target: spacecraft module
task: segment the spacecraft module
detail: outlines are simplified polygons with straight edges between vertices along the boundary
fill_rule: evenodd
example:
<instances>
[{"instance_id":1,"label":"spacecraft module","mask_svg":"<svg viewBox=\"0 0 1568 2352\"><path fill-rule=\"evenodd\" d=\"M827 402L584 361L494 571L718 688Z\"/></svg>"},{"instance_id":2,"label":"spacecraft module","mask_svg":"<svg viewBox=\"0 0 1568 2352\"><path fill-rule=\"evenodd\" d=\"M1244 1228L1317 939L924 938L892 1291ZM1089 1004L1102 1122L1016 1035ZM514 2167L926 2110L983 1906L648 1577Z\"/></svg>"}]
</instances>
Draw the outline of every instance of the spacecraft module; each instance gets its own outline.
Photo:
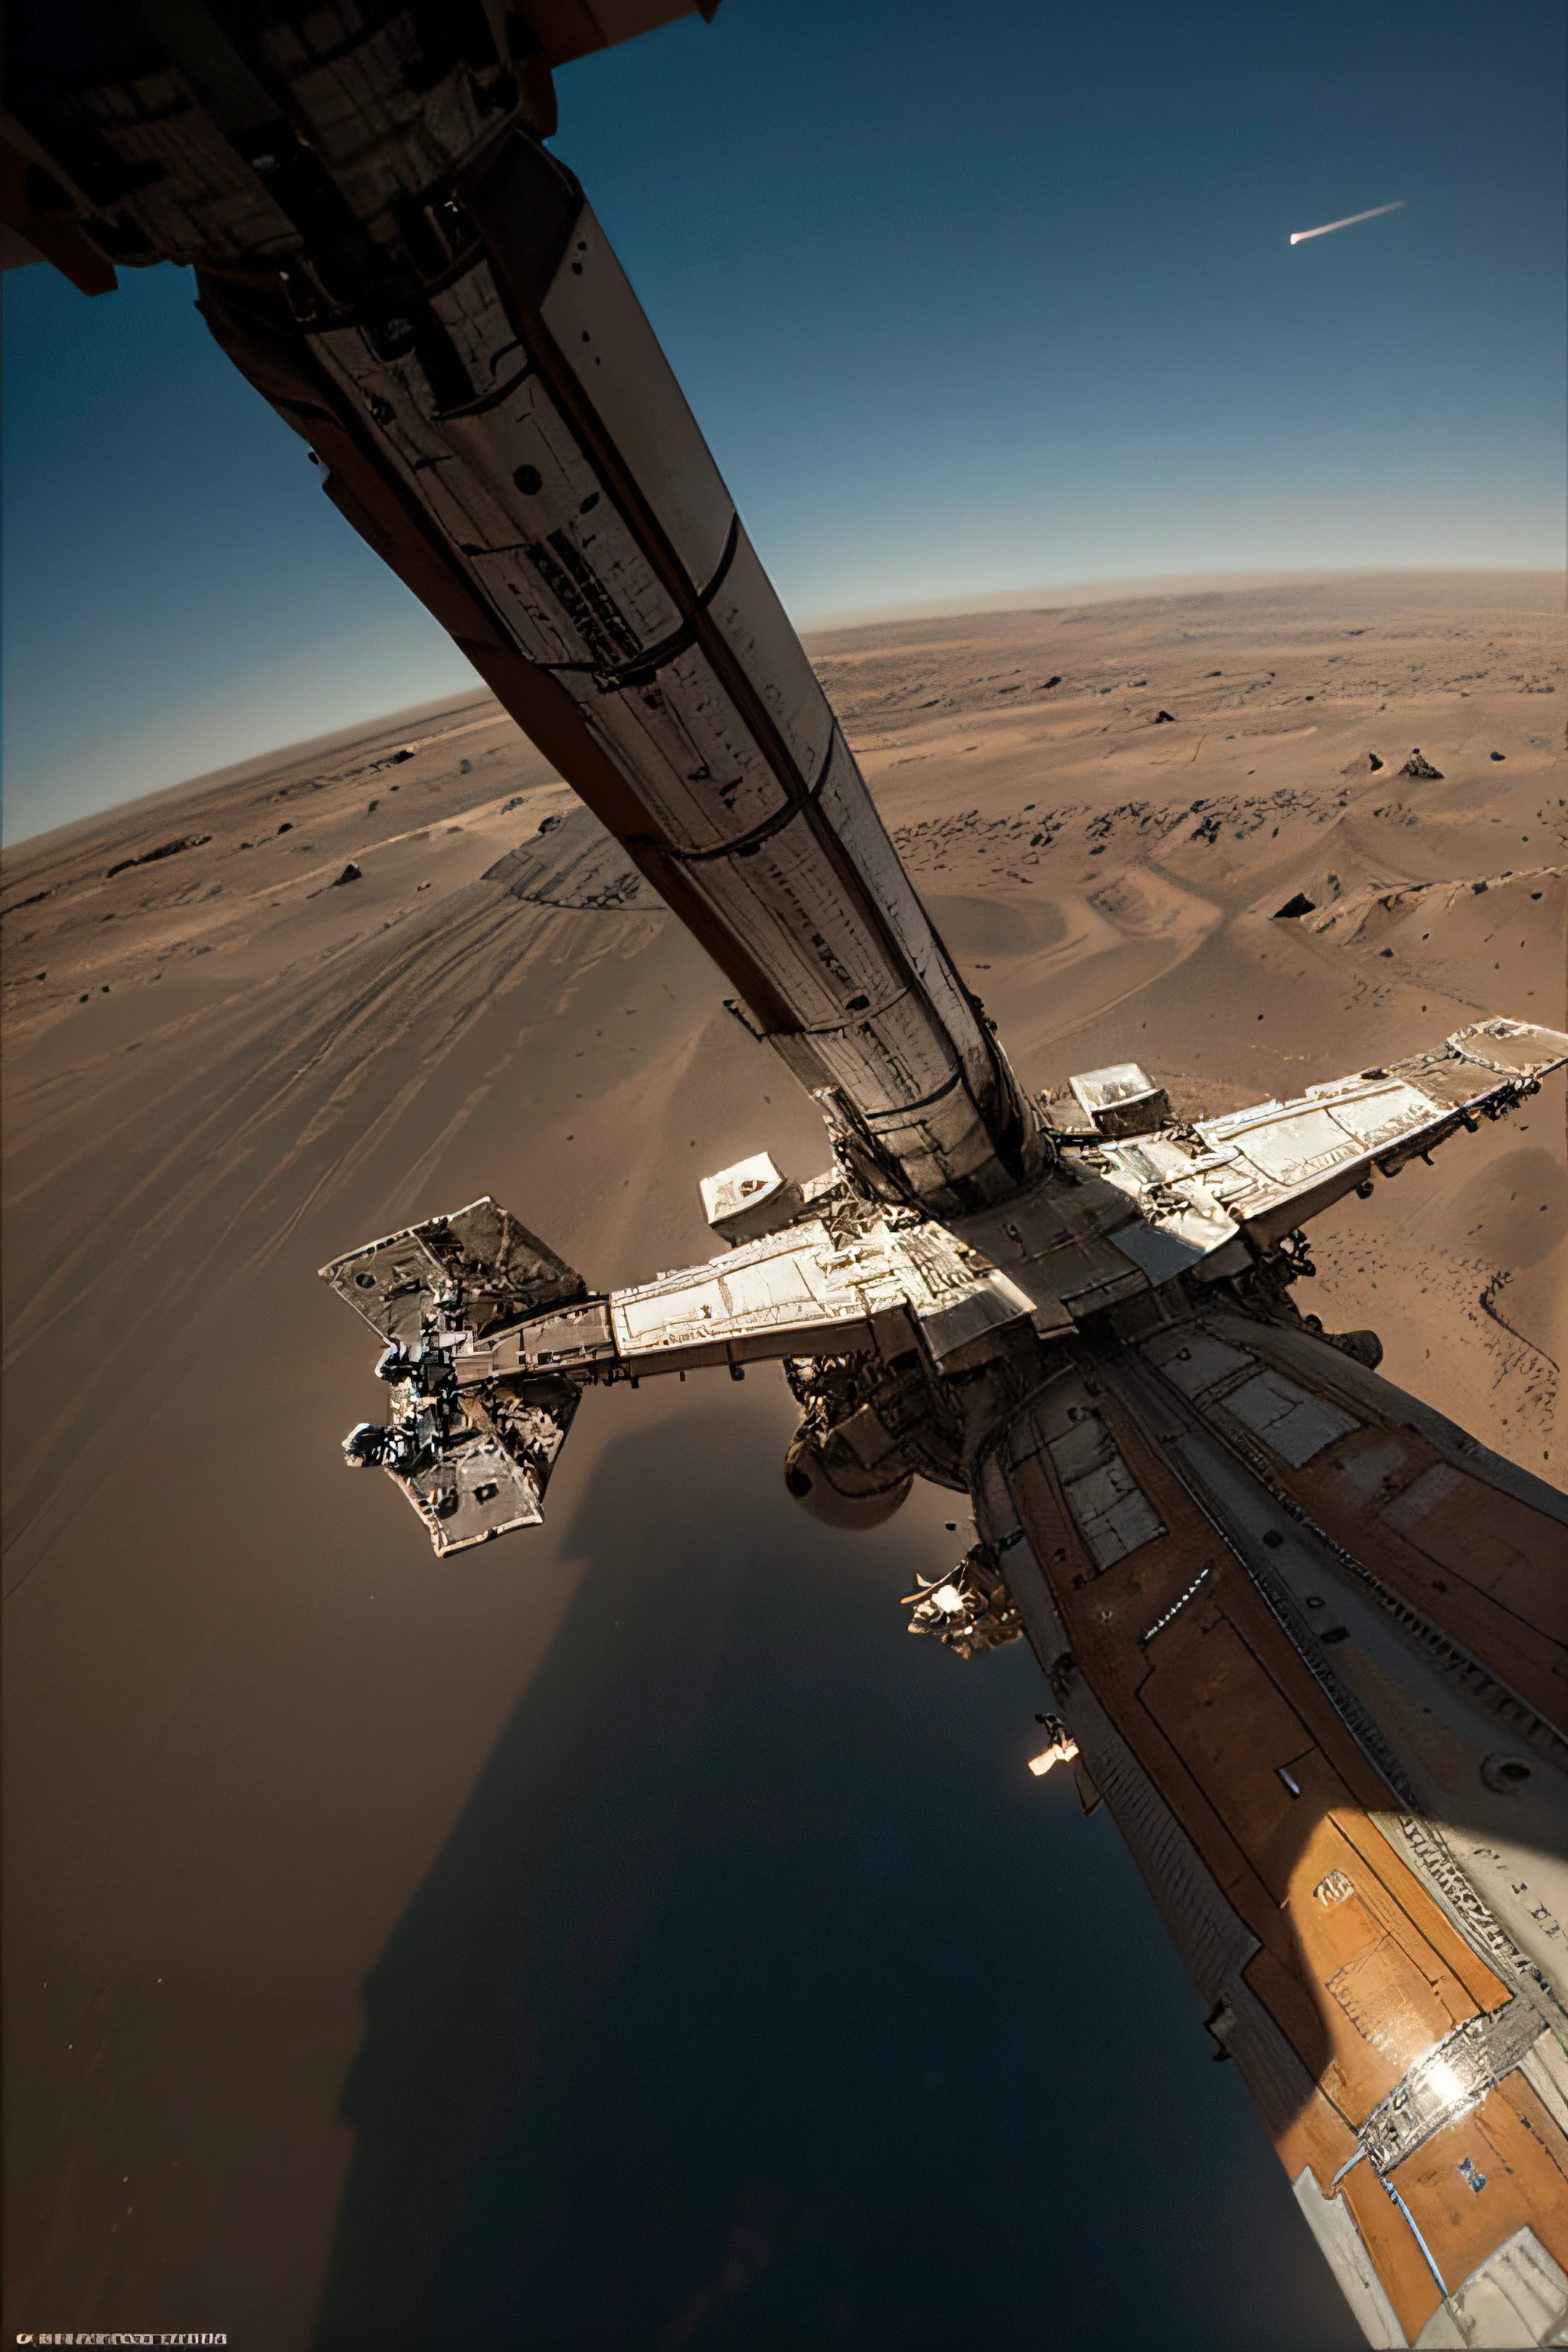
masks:
<instances>
[{"instance_id":1,"label":"spacecraft module","mask_svg":"<svg viewBox=\"0 0 1568 2352\"><path fill-rule=\"evenodd\" d=\"M10 232L91 293L160 258L192 265L213 336L315 456L327 497L422 601L724 975L738 1013L822 1108L826 1168L784 1174L761 1152L704 1182L712 1257L603 1293L489 1197L348 1251L322 1273L378 1335L388 1407L345 1441L350 1465L389 1472L445 1556L534 1525L585 1386L778 1360L802 1411L784 1475L802 1505L838 1526L878 1524L924 1478L972 1499L976 1540L948 1577L910 1595L911 1629L968 1659L1026 1640L1050 1688L1045 1754L1116 1820L1185 1961L1216 2056L1234 2061L1268 2126L1308 2224L1373 2346L1547 2345L1568 2339L1568 1499L1380 1379L1373 1333L1328 1334L1297 1306L1313 1216L1522 1102L1568 1060L1568 1039L1499 1012L1402 1061L1224 1117L1186 1122L1134 1065L1080 1074L1062 1101L1030 1098L907 877L829 706L584 190L552 150L555 68L684 12L677 0L153 1L123 15L22 0L9 26L0 158Z\"/></svg>"}]
</instances>

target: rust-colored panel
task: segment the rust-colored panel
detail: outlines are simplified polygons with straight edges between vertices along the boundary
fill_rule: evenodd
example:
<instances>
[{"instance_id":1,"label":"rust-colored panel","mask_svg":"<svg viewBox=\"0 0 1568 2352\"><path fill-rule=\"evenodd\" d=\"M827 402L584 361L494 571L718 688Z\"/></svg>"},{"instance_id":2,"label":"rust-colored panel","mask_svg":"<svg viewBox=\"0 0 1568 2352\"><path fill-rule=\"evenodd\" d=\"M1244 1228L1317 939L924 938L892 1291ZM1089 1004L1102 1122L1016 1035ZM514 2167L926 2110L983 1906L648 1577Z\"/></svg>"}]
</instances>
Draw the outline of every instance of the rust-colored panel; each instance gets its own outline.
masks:
<instances>
[{"instance_id":1,"label":"rust-colored panel","mask_svg":"<svg viewBox=\"0 0 1568 2352\"><path fill-rule=\"evenodd\" d=\"M1069 1519L1046 1457L1037 1454L1008 1473L1013 1499L1037 1559L1043 1560L1078 1665L1143 1769L1197 1849L1211 1874L1257 1936L1280 1932L1278 1909L1227 1826L1225 1816L1198 1787L1163 1733L1140 1708L1136 1693L1147 1668L1136 1637L1145 1606L1157 1615L1212 1560L1229 1561L1205 1522L1172 1528L1168 1536L1095 1578L1085 1572L1093 1566ZM1159 1556L1161 1587L1156 1592L1148 1564ZM1137 1609L1128 1606L1128 1587L1137 1579Z\"/></svg>"},{"instance_id":2,"label":"rust-colored panel","mask_svg":"<svg viewBox=\"0 0 1568 2352\"><path fill-rule=\"evenodd\" d=\"M1454 2021L1442 2010L1410 1955L1397 1939L1379 1930L1363 1904L1353 1897L1344 1907L1343 1927L1355 1934L1353 1947L1325 1979L1327 1991L1365 2042L1384 2061L1390 2088L1417 2058L1452 2029Z\"/></svg>"},{"instance_id":3,"label":"rust-colored panel","mask_svg":"<svg viewBox=\"0 0 1568 2352\"><path fill-rule=\"evenodd\" d=\"M1555 2194L1563 2210L1564 2227L1568 2230L1568 2142L1543 2104L1521 2073L1516 2070L1498 2084L1495 2096L1511 2107L1527 2137L1537 2143L1563 2179ZM1559 2252L1556 2256L1568 2270L1568 2257Z\"/></svg>"},{"instance_id":4,"label":"rust-colored panel","mask_svg":"<svg viewBox=\"0 0 1568 2352\"><path fill-rule=\"evenodd\" d=\"M1442 2298L1438 2288L1408 2222L1369 2163L1363 2161L1345 2177L1339 2192L1348 2205L1401 2326L1407 2344L1413 2345Z\"/></svg>"},{"instance_id":5,"label":"rust-colored panel","mask_svg":"<svg viewBox=\"0 0 1568 2352\"><path fill-rule=\"evenodd\" d=\"M1159 1640L1141 1695L1142 1705L1221 1811L1229 1828L1277 1903L1285 1901L1305 1830L1331 1806L1351 1802L1351 1791L1318 1751L1312 1732L1216 1603L1193 1605ZM1289 1769L1301 1794L1292 1794L1280 1771Z\"/></svg>"},{"instance_id":6,"label":"rust-colored panel","mask_svg":"<svg viewBox=\"0 0 1568 2352\"><path fill-rule=\"evenodd\" d=\"M1561 1643L1568 1630L1568 1532L1561 1530L1552 1557L1542 1548L1540 1518L1517 1498L1480 1484L1447 1464L1435 1464L1381 1512L1379 1525L1399 1530L1416 1549L1479 1591L1492 1597L1538 1637Z\"/></svg>"},{"instance_id":7,"label":"rust-colored panel","mask_svg":"<svg viewBox=\"0 0 1568 2352\"><path fill-rule=\"evenodd\" d=\"M1290 2179L1296 2180L1304 2166L1310 2169L1321 2193L1327 2196L1339 2174L1356 2154L1358 2141L1342 2116L1320 2089L1299 2115L1277 2133L1275 2144Z\"/></svg>"},{"instance_id":8,"label":"rust-colored panel","mask_svg":"<svg viewBox=\"0 0 1568 2352\"><path fill-rule=\"evenodd\" d=\"M1468 1944L1422 1881L1363 1811L1351 1811L1336 1814L1331 1828L1349 1852L1339 1862L1387 1931L1403 1936L1408 1931L1419 1934L1424 1967L1457 2022L1470 2014L1500 2007L1511 1997L1512 1988L1503 1982Z\"/></svg>"},{"instance_id":9,"label":"rust-colored panel","mask_svg":"<svg viewBox=\"0 0 1568 2352\"><path fill-rule=\"evenodd\" d=\"M1568 2200L1563 2175L1545 2145L1498 2086L1473 2110L1436 2134L1388 2176L1406 2203L1449 2286L1456 2287L1497 2247L1521 2227L1530 2226L1559 2263L1568 2269Z\"/></svg>"},{"instance_id":10,"label":"rust-colored panel","mask_svg":"<svg viewBox=\"0 0 1568 2352\"><path fill-rule=\"evenodd\" d=\"M1304 1850L1289 1916L1296 1937L1298 1964L1309 1988L1329 2052L1319 2077L1327 2097L1357 2127L1415 2061L1475 2011L1462 1987L1448 1977L1453 2000L1445 2000L1426 1973L1431 1948L1407 1921L1403 1934L1389 1930L1386 1898L1332 1821L1322 1822Z\"/></svg>"},{"instance_id":11,"label":"rust-colored panel","mask_svg":"<svg viewBox=\"0 0 1568 2352\"><path fill-rule=\"evenodd\" d=\"M1334 2063L1336 2054L1322 2012L1306 1979L1302 1957L1285 1923L1275 1914L1268 1941L1247 1962L1242 1974L1321 2087ZM1322 2094L1333 2104L1331 2090ZM1348 2032L1344 2048L1350 2049Z\"/></svg>"},{"instance_id":12,"label":"rust-colored panel","mask_svg":"<svg viewBox=\"0 0 1568 2352\"><path fill-rule=\"evenodd\" d=\"M1052 1587L1077 1664L1223 1891L1260 1941L1245 1978L1320 2084L1320 2099L1275 2132L1294 2147L1304 2133L1325 2164L1338 2142L1335 2126L1310 2128L1318 2105L1343 2129L1359 2126L1414 2063L1479 2010L1502 2004L1509 1991L1463 1942L1426 1890L1366 1816L1391 1797L1258 1590L1166 1465L1111 1399L1093 1401L1169 1533L1097 1574L1068 1511L1048 1452L1031 1454L1009 1474L1016 1505ZM1145 1645L1139 1636L1157 1617L1156 1596L1179 1597L1205 1565L1204 1586ZM1417 2251L1408 2291L1420 2301L1426 2274ZM1385 2210L1408 2240L1408 2228L1380 2191ZM1343 2154L1317 2179L1327 2189ZM1052 1401L1066 1427L1067 1391Z\"/></svg>"},{"instance_id":13,"label":"rust-colored panel","mask_svg":"<svg viewBox=\"0 0 1568 2352\"><path fill-rule=\"evenodd\" d=\"M1568 1733L1568 1533L1561 1521L1472 1471L1458 1450L1444 1451L1436 1416L1399 1418L1401 1393L1348 1360L1323 1349L1312 1381L1363 1425L1296 1469L1247 1433L1232 1441L1390 1591L1439 1627L1557 1727ZM1305 1376L1298 1349L1269 1328L1216 1316L1214 1330L1300 1382Z\"/></svg>"},{"instance_id":14,"label":"rust-colored panel","mask_svg":"<svg viewBox=\"0 0 1568 2352\"><path fill-rule=\"evenodd\" d=\"M1549 1720L1568 1729L1568 1655L1552 1625L1534 1623L1524 1611L1542 1615L1554 1588L1568 1584L1560 1567L1565 1530L1518 1501L1445 1464L1410 1433L1401 1433L1419 1474L1449 1469L1457 1483L1428 1517L1406 1533L1380 1507L1371 1509L1340 1471L1336 1448L1298 1470L1280 1463L1273 1473L1320 1525L1387 1588L1442 1628Z\"/></svg>"},{"instance_id":15,"label":"rust-colored panel","mask_svg":"<svg viewBox=\"0 0 1568 2352\"><path fill-rule=\"evenodd\" d=\"M1247 1574L1111 1399L1093 1401L1169 1533L1096 1574L1043 1450L1010 1472L1016 1505L1051 1584L1077 1664L1226 1896L1260 1940L1243 1978L1316 2079L1316 2093L1289 2118L1270 2111L1268 2084L1249 2084L1293 2179L1306 2165L1326 2195L1355 2154L1354 2131L1416 2064L1479 2011L1502 2007L1512 1990L1468 1948L1423 1883L1368 1816L1392 1798ZM1519 2076L1401 2168L1399 2185L1446 2278L1456 2286L1513 2230L1552 2210L1568 2236L1560 2134ZM1436 2310L1440 2293L1409 2220L1366 2159L1346 2171L1338 2185L1410 2341ZM1383 1502L1405 1484L1404 1452L1374 1430L1382 1453L1364 1459L1342 1490ZM1184 1591L1206 1561L1203 1586L1147 1643L1134 1629L1157 1591ZM1369 1446L1362 1430L1332 1454ZM1279 1483L1305 1485L1305 1475L1279 1467ZM1237 2053L1247 2080L1245 2037Z\"/></svg>"}]
</instances>

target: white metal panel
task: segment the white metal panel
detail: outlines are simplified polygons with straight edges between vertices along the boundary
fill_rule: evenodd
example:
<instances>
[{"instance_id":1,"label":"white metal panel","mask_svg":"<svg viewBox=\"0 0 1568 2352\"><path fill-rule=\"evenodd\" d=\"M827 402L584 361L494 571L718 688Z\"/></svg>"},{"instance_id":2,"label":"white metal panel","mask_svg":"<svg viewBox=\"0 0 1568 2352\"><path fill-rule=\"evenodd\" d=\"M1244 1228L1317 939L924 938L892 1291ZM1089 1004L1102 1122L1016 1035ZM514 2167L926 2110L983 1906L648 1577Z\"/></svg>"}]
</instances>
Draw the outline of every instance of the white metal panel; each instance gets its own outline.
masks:
<instances>
[{"instance_id":1,"label":"white metal panel","mask_svg":"<svg viewBox=\"0 0 1568 2352\"><path fill-rule=\"evenodd\" d=\"M662 1287L651 1294L635 1292L615 1295L612 1309L617 1338L631 1350L664 1341L672 1334L689 1337L692 1326L707 1323L726 1324L730 1319L730 1303L718 1281L688 1281L679 1287Z\"/></svg>"},{"instance_id":2,"label":"white metal panel","mask_svg":"<svg viewBox=\"0 0 1568 2352\"><path fill-rule=\"evenodd\" d=\"M1089 1413L1047 1447L1061 1479L1066 1502L1100 1570L1104 1570L1167 1532L1155 1509L1132 1475L1102 1419Z\"/></svg>"},{"instance_id":3,"label":"white metal panel","mask_svg":"<svg viewBox=\"0 0 1568 2352\"><path fill-rule=\"evenodd\" d=\"M1030 1313L1031 1301L1003 1276L994 1276L957 1296L951 1304L945 1299L921 1314L921 1327L935 1360L942 1366L991 1331L1003 1328Z\"/></svg>"},{"instance_id":4,"label":"white metal panel","mask_svg":"<svg viewBox=\"0 0 1568 2352\"><path fill-rule=\"evenodd\" d=\"M713 1175L699 1180L705 1217L710 1225L751 1209L761 1208L783 1190L784 1180L767 1152L750 1157Z\"/></svg>"},{"instance_id":5,"label":"white metal panel","mask_svg":"<svg viewBox=\"0 0 1568 2352\"><path fill-rule=\"evenodd\" d=\"M1083 1111L1089 1116L1109 1106L1133 1101L1154 1091L1150 1078L1136 1063L1109 1066L1090 1072L1073 1075L1068 1081L1069 1088Z\"/></svg>"},{"instance_id":6,"label":"white metal panel","mask_svg":"<svg viewBox=\"0 0 1568 2352\"><path fill-rule=\"evenodd\" d=\"M1293 2192L1313 2234L1369 2344L1382 2352L1400 2352L1408 2343L1343 2197L1323 2198L1310 2168L1305 2168L1292 2183Z\"/></svg>"},{"instance_id":7,"label":"white metal panel","mask_svg":"<svg viewBox=\"0 0 1568 2352\"><path fill-rule=\"evenodd\" d=\"M1325 1399L1309 1394L1281 1374L1266 1368L1225 1397L1225 1408L1260 1436L1270 1448L1292 1466L1302 1466L1339 1438L1361 1424Z\"/></svg>"},{"instance_id":8,"label":"white metal panel","mask_svg":"<svg viewBox=\"0 0 1568 2352\"><path fill-rule=\"evenodd\" d=\"M731 1315L743 1318L777 1309L814 1305L835 1295L827 1284L810 1279L816 1270L807 1253L797 1250L787 1255L771 1256L737 1269L721 1282Z\"/></svg>"},{"instance_id":9,"label":"white metal panel","mask_svg":"<svg viewBox=\"0 0 1568 2352\"><path fill-rule=\"evenodd\" d=\"M814 783L821 771L834 727L832 711L797 635L746 533L741 528L732 562L710 606L711 618L729 640L787 744L803 781Z\"/></svg>"},{"instance_id":10,"label":"white metal panel","mask_svg":"<svg viewBox=\"0 0 1568 2352\"><path fill-rule=\"evenodd\" d=\"M1202 1328L1166 1336L1148 1345L1145 1351L1163 1373L1188 1396L1195 1396L1240 1373L1257 1360L1247 1352L1230 1346Z\"/></svg>"},{"instance_id":11,"label":"white metal panel","mask_svg":"<svg viewBox=\"0 0 1568 2352\"><path fill-rule=\"evenodd\" d=\"M1568 2340L1568 2276L1529 2226L1523 2226L1496 2249L1437 2308L1415 2339L1419 2352L1430 2347L1490 2347L1492 2352L1561 2345Z\"/></svg>"},{"instance_id":12,"label":"white metal panel","mask_svg":"<svg viewBox=\"0 0 1568 2352\"><path fill-rule=\"evenodd\" d=\"M1251 1129L1233 1133L1232 1139L1254 1167L1279 1183L1297 1184L1357 1155L1358 1147L1327 1110L1317 1107L1286 1111Z\"/></svg>"},{"instance_id":13,"label":"white metal panel","mask_svg":"<svg viewBox=\"0 0 1568 2352\"><path fill-rule=\"evenodd\" d=\"M590 207L584 206L574 230L565 259L543 302L541 314L627 461L696 586L705 586L720 561L733 509L707 445L641 308Z\"/></svg>"},{"instance_id":14,"label":"white metal panel","mask_svg":"<svg viewBox=\"0 0 1568 2352\"><path fill-rule=\"evenodd\" d=\"M1381 1516L1385 1524L1402 1533L1409 1533L1460 1488L1464 1483L1462 1473L1445 1463L1434 1463L1384 1508Z\"/></svg>"},{"instance_id":15,"label":"white metal panel","mask_svg":"<svg viewBox=\"0 0 1568 2352\"><path fill-rule=\"evenodd\" d=\"M1331 1098L1330 1107L1337 1121L1360 1143L1368 1148L1384 1144L1442 1117L1440 1108L1415 1087L1400 1082L1349 1097Z\"/></svg>"},{"instance_id":16,"label":"white metal panel","mask_svg":"<svg viewBox=\"0 0 1568 2352\"><path fill-rule=\"evenodd\" d=\"M1228 1218L1217 1231L1209 1223L1193 1220L1202 1237L1194 1241L1172 1223L1152 1223L1142 1220L1118 1229L1110 1237L1112 1244L1157 1286L1197 1265L1208 1251L1237 1230Z\"/></svg>"},{"instance_id":17,"label":"white metal panel","mask_svg":"<svg viewBox=\"0 0 1568 2352\"><path fill-rule=\"evenodd\" d=\"M1336 1474L1355 1495L1367 1502L1386 1493L1385 1482L1396 1477L1406 1458L1406 1446L1395 1436L1372 1442L1342 1457L1336 1467Z\"/></svg>"}]
</instances>

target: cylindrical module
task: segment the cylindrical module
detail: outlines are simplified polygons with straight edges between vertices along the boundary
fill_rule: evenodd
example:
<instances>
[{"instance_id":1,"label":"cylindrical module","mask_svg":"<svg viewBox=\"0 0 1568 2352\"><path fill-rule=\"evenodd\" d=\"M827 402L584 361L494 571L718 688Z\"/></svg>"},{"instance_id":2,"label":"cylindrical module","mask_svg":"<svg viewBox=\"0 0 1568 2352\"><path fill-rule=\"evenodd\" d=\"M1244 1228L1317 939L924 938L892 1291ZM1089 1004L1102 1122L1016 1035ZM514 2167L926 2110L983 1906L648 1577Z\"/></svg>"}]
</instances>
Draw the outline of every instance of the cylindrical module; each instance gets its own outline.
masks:
<instances>
[{"instance_id":1,"label":"cylindrical module","mask_svg":"<svg viewBox=\"0 0 1568 2352\"><path fill-rule=\"evenodd\" d=\"M431 220L453 251L425 289L420 331L403 320L266 319L232 278L203 278L203 310L232 356L316 444L335 500L453 633L500 697L714 956L794 1076L823 1098L848 1155L871 1187L948 1214L1005 1198L1018 1186L1029 1116L977 1003L963 988L900 863L799 640L760 562L657 340L576 182L536 141L517 131ZM316 382L311 398L275 379L301 365Z\"/></svg>"}]
</instances>

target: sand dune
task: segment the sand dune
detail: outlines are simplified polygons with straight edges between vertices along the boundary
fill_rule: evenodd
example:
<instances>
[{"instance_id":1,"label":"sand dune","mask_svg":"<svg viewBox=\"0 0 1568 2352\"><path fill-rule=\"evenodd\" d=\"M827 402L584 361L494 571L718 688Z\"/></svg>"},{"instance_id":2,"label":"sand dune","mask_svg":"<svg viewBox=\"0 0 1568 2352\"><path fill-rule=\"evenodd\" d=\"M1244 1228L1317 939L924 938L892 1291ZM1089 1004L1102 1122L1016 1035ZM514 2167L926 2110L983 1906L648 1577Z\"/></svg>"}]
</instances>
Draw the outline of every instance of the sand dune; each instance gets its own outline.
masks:
<instances>
[{"instance_id":1,"label":"sand dune","mask_svg":"<svg viewBox=\"0 0 1568 2352\"><path fill-rule=\"evenodd\" d=\"M444 1842L586 1574L583 1513L609 1514L595 1542L636 1548L647 1515L613 1467L627 1442L685 1467L721 1452L780 1559L834 1559L883 1593L890 1643L908 1574L946 1563L952 1498L927 1495L874 1541L824 1538L786 1502L776 1470L793 1419L780 1382L714 1383L588 1398L536 1538L440 1574L390 1485L342 1475L335 1439L375 1402L370 1342L312 1276L332 1252L491 1190L601 1285L707 1255L696 1177L763 1147L800 1174L826 1160L816 1111L722 1007L723 982L481 691L85 821L4 860L11 2126L9 2257L20 2325L229 2326L232 2343L300 2345L322 2284L351 2139L334 2105L359 2034L356 1990ZM1559 580L1390 576L841 629L812 651L933 917L1031 1087L1134 1056L1189 1109L1230 1108L1402 1054L1487 1011L1563 1024L1568 810ZM1520 1115L1323 1221L1307 1306L1332 1328L1378 1328L1390 1376L1561 1484L1568 1319L1568 1191L1561 1079ZM1268 2300L1299 2225L1243 2103L1209 2118L1258 2164L1252 2340L1301 2341ZM1007 1773L1032 1734L1022 1684L974 1681ZM1018 1829L1017 1871L1094 1827L1038 1807ZM408 2234L405 2326L374 2341L411 2342L442 2252ZM700 1561L716 1521L697 1490L659 1524ZM1042 2276L1069 2264L1043 2174L1036 2227ZM333 2273L334 2343L355 2339L344 2237ZM1184 1998L1149 1916L1146 1982ZM1321 2343L1342 2323L1310 2283L1296 2297ZM1156 2217L1169 2189L1153 2177L1130 2198ZM1182 2258L1236 2267L1226 2239Z\"/></svg>"}]
</instances>

